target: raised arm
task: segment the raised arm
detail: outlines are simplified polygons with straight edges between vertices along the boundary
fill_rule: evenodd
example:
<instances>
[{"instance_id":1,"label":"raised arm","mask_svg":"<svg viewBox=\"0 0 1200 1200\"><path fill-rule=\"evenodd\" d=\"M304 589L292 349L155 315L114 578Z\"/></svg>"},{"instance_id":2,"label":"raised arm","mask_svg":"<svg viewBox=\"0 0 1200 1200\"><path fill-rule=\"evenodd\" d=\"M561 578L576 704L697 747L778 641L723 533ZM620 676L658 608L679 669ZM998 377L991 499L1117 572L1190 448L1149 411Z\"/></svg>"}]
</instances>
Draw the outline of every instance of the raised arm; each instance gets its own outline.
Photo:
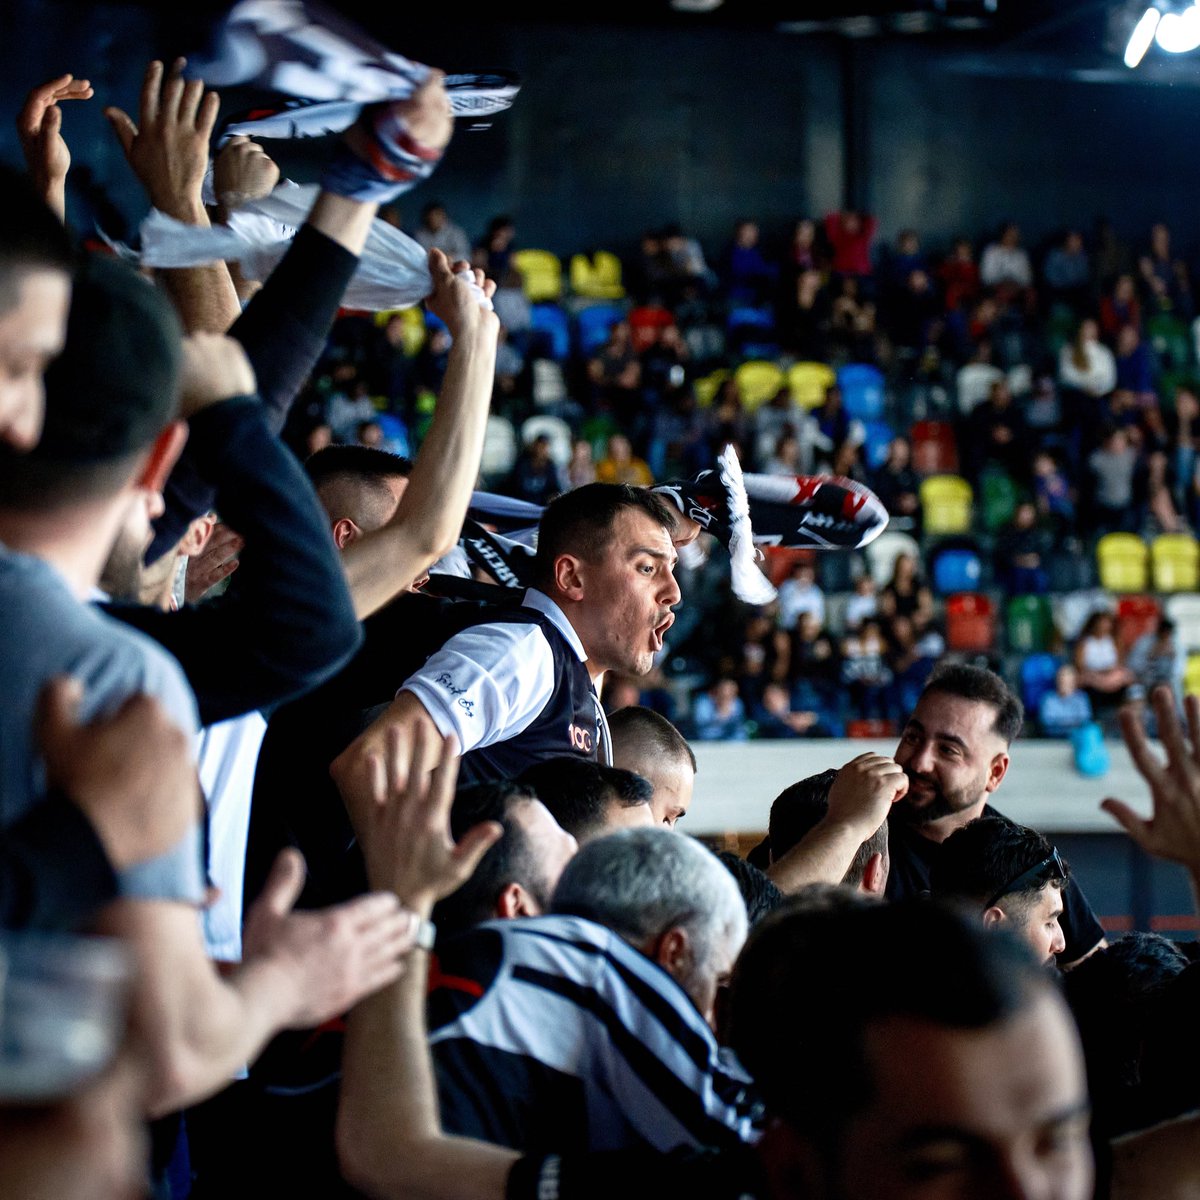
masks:
<instances>
[{"instance_id":1,"label":"raised arm","mask_svg":"<svg viewBox=\"0 0 1200 1200\"><path fill-rule=\"evenodd\" d=\"M126 157L156 209L186 224L207 227L210 221L200 196L207 165L209 144L219 108L217 93L206 93L201 80L184 81L181 73L186 61L178 58L167 73L159 61L151 61L144 76L137 124L119 107L104 109ZM222 262L205 266L161 271L161 276L186 330L225 333L241 310L229 272Z\"/></svg>"},{"instance_id":2,"label":"raised arm","mask_svg":"<svg viewBox=\"0 0 1200 1200\"><path fill-rule=\"evenodd\" d=\"M62 135L62 111L59 105L62 101L90 99L94 93L89 81L66 74L35 88L29 93L17 119L17 129L29 173L36 188L59 219L65 222L65 183L71 160L69 149Z\"/></svg>"},{"instance_id":3,"label":"raised arm","mask_svg":"<svg viewBox=\"0 0 1200 1200\"><path fill-rule=\"evenodd\" d=\"M478 475L493 386L499 322L494 313L480 307L476 295L454 270L470 270L464 262L452 266L441 251L431 250L428 257L435 288L428 301L429 308L449 327L453 342L435 414L394 517L386 526L348 545L342 557L357 615L362 619L379 609L408 587L457 543ZM496 286L476 269L475 280L489 298Z\"/></svg>"},{"instance_id":4,"label":"raised arm","mask_svg":"<svg viewBox=\"0 0 1200 1200\"><path fill-rule=\"evenodd\" d=\"M518 1157L513 1151L462 1138L449 1137L442 1132L434 1077L427 1044L425 1011L429 937L411 954L401 980L360 1004L349 1017L337 1129L339 1156L347 1180L372 1196L389 1200L503 1200L508 1174ZM502 833L494 822L475 827L456 847L448 827L457 766L451 741L420 734L408 743L394 736L370 755L361 774L338 782L363 848L371 886L393 891L422 922L428 922L436 901L453 892L470 876L481 857Z\"/></svg>"},{"instance_id":5,"label":"raised arm","mask_svg":"<svg viewBox=\"0 0 1200 1200\"><path fill-rule=\"evenodd\" d=\"M887 818L893 804L907 793L908 778L893 758L866 752L841 768L830 789L827 815L795 846L769 867L767 874L783 892L790 893L813 883L840 884L859 849L879 828Z\"/></svg>"}]
</instances>

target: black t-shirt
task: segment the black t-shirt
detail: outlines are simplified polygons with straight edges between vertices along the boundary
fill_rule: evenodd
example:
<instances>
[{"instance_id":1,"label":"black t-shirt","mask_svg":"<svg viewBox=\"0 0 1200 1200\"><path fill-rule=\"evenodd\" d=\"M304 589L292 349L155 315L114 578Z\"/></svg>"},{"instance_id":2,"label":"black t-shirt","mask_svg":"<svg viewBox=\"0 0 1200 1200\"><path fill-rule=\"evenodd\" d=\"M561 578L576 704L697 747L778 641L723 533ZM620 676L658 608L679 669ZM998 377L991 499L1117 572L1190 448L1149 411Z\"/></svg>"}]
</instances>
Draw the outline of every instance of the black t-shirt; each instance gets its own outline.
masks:
<instances>
[{"instance_id":1,"label":"black t-shirt","mask_svg":"<svg viewBox=\"0 0 1200 1200\"><path fill-rule=\"evenodd\" d=\"M889 848L890 868L886 892L887 899L894 900L929 893L931 867L940 849L940 844L926 838L899 819L890 819L889 824ZM1104 931L1072 874L1063 895L1064 910L1060 920L1066 947L1059 961L1071 964L1088 954L1104 936ZM1007 818L986 804L980 816Z\"/></svg>"},{"instance_id":2,"label":"black t-shirt","mask_svg":"<svg viewBox=\"0 0 1200 1200\"><path fill-rule=\"evenodd\" d=\"M617 1195L623 1200L661 1200L665 1197L691 1197L706 1200L767 1200L768 1192L764 1171L757 1154L750 1148L734 1147L726 1149L680 1150L666 1155L650 1150L627 1150L582 1154L528 1156L517 1161L509 1174L505 1200L610 1200Z\"/></svg>"}]
</instances>

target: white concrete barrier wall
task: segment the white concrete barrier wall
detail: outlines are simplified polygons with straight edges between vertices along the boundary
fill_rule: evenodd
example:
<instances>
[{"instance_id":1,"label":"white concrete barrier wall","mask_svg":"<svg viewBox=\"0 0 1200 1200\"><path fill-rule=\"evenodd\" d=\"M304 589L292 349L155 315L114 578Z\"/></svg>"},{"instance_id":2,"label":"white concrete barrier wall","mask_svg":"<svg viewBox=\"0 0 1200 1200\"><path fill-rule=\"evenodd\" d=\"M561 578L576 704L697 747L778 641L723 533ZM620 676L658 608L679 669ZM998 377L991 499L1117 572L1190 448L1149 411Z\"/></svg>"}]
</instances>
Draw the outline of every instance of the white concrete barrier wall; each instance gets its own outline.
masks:
<instances>
[{"instance_id":1,"label":"white concrete barrier wall","mask_svg":"<svg viewBox=\"0 0 1200 1200\"><path fill-rule=\"evenodd\" d=\"M693 834L761 831L767 828L769 809L774 798L790 783L846 762L867 750L892 755L897 741L798 739L741 743L692 743L699 765L694 801L681 829ZM1141 813L1150 814L1149 790L1135 769L1122 741L1107 742L1112 765L1102 778L1087 778L1075 771L1069 742L1019 741L1013 746L1010 770L993 798L994 806L1013 819L1042 831L1068 833L1119 832L1120 828L1098 805L1108 795L1125 800Z\"/></svg>"}]
</instances>

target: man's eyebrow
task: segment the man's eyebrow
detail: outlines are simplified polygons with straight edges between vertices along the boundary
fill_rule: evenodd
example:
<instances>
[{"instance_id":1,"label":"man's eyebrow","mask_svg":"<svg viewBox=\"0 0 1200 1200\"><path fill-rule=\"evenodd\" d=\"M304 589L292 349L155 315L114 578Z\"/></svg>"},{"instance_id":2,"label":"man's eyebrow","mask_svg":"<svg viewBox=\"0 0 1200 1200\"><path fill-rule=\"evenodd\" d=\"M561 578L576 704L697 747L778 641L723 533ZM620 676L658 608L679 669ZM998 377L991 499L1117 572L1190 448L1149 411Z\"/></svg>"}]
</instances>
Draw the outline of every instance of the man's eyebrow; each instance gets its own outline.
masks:
<instances>
[{"instance_id":1,"label":"man's eyebrow","mask_svg":"<svg viewBox=\"0 0 1200 1200\"><path fill-rule=\"evenodd\" d=\"M953 733L946 731L935 731L932 735L935 740L949 742L956 745L969 752L970 748L963 738ZM910 717L905 726L905 732L910 729L923 734L927 732L923 724L916 717Z\"/></svg>"},{"instance_id":2,"label":"man's eyebrow","mask_svg":"<svg viewBox=\"0 0 1200 1200\"><path fill-rule=\"evenodd\" d=\"M643 546L632 548L629 555L630 558L636 557L640 555L646 555L656 559L667 561L673 565L678 561L678 555L673 551L669 554L661 550Z\"/></svg>"},{"instance_id":3,"label":"man's eyebrow","mask_svg":"<svg viewBox=\"0 0 1200 1200\"><path fill-rule=\"evenodd\" d=\"M960 1144L968 1148L987 1147L988 1140L972 1130L948 1123L938 1123L918 1126L905 1132L897 1144L901 1151L911 1152L936 1143L949 1142ZM1036 1123L1038 1130L1052 1129L1090 1114L1090 1103L1085 1099L1047 1115Z\"/></svg>"}]
</instances>

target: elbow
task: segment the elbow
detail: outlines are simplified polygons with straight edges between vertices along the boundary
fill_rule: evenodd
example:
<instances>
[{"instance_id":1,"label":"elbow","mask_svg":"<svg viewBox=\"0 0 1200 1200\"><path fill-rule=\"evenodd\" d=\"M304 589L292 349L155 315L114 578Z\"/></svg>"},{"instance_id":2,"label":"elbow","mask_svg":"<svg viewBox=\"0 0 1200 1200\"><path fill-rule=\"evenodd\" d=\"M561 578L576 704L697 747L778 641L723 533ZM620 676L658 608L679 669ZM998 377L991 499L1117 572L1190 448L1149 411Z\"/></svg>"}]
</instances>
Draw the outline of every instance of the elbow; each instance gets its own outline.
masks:
<instances>
[{"instance_id":1,"label":"elbow","mask_svg":"<svg viewBox=\"0 0 1200 1200\"><path fill-rule=\"evenodd\" d=\"M335 1148L340 1171L346 1182L357 1191L376 1200L396 1200L400 1196L412 1194L405 1188L398 1188L393 1180L394 1165L409 1162L409 1155L399 1140L388 1140L388 1145L382 1145L370 1122L345 1116L345 1106L340 1105L335 1128Z\"/></svg>"},{"instance_id":2,"label":"elbow","mask_svg":"<svg viewBox=\"0 0 1200 1200\"><path fill-rule=\"evenodd\" d=\"M204 1098L209 1091L214 1092L227 1081L213 1087L210 1079L205 1077L198 1059L184 1047L164 1046L152 1053L147 1073L146 1090L146 1115L153 1120L164 1117Z\"/></svg>"}]
</instances>

